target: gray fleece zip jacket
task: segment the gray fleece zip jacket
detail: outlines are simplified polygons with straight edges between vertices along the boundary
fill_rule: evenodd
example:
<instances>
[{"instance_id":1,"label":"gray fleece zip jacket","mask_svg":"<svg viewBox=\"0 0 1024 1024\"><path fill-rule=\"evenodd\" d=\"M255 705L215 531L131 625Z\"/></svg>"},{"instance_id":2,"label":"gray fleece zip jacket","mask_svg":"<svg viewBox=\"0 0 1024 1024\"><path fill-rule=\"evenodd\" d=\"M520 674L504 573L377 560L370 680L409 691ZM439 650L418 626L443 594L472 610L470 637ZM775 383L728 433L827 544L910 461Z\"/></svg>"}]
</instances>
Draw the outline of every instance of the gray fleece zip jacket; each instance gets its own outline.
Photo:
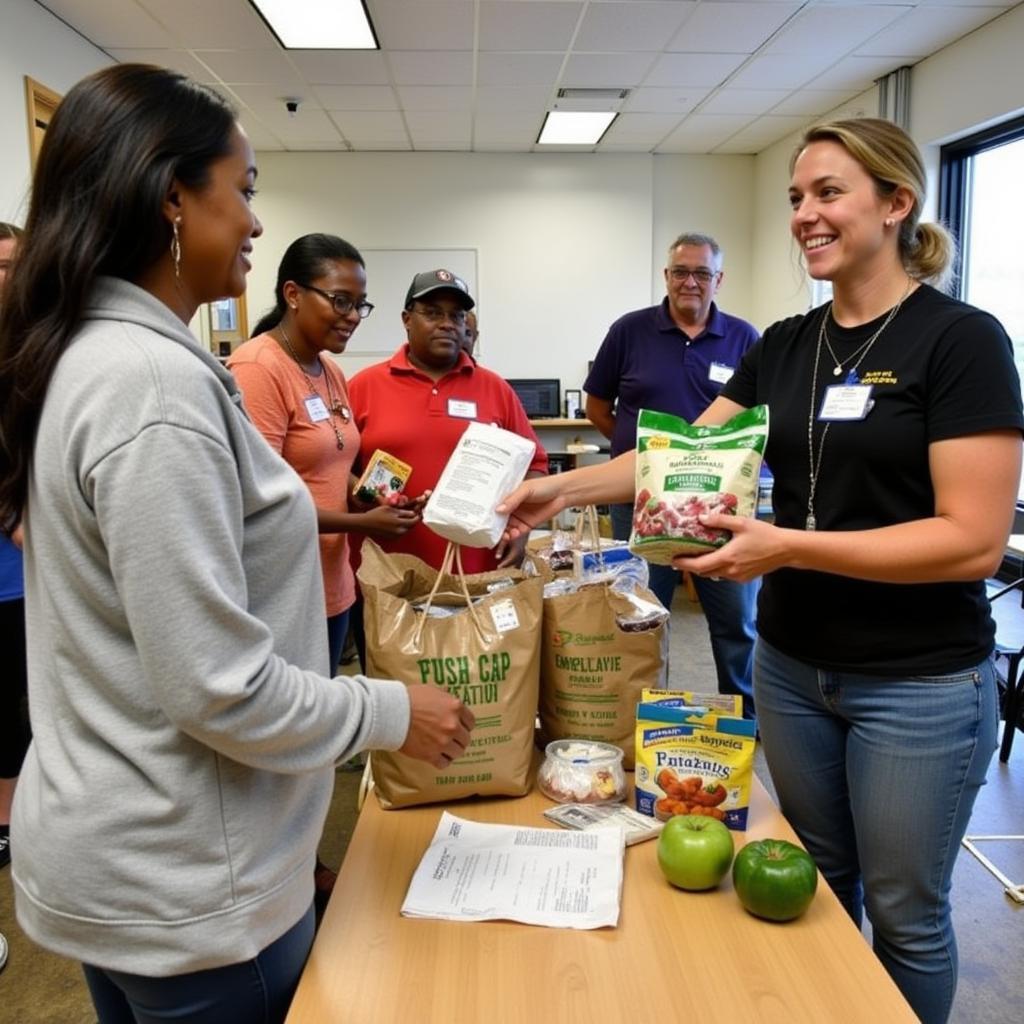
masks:
<instances>
[{"instance_id":1,"label":"gray fleece zip jacket","mask_svg":"<svg viewBox=\"0 0 1024 1024\"><path fill-rule=\"evenodd\" d=\"M30 704L34 736L17 788L12 827L13 874L18 921L33 939L51 950L104 968L164 977L248 960L290 928L310 906L315 852L331 795L334 763L366 748L396 749L408 732L409 702L403 685L358 677L329 679L324 604L313 505L305 485L246 419L233 378L156 298L124 281L101 278L76 336L58 364L42 411L27 505L25 566Z\"/></svg>"}]
</instances>

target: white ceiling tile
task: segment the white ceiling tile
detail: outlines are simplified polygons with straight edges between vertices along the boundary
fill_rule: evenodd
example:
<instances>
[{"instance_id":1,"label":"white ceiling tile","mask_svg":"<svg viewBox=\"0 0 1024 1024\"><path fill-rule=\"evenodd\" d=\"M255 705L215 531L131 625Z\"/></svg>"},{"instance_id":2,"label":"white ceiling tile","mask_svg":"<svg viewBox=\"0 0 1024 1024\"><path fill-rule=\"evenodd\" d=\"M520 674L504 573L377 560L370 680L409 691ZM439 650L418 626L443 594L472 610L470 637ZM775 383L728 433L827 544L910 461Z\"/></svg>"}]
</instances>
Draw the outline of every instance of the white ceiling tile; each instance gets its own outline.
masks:
<instances>
[{"instance_id":1,"label":"white ceiling tile","mask_svg":"<svg viewBox=\"0 0 1024 1024\"><path fill-rule=\"evenodd\" d=\"M751 122L752 118L742 115L703 115L697 114L689 117L657 147L657 152L707 152L724 142Z\"/></svg>"},{"instance_id":2,"label":"white ceiling tile","mask_svg":"<svg viewBox=\"0 0 1024 1024\"><path fill-rule=\"evenodd\" d=\"M390 80L383 53L375 51L289 51L289 57L306 81L315 84L350 85L388 85Z\"/></svg>"},{"instance_id":3,"label":"white ceiling tile","mask_svg":"<svg viewBox=\"0 0 1024 1024\"><path fill-rule=\"evenodd\" d=\"M316 113L323 116L319 102L310 90L303 87L293 88L290 83L255 83L233 85L230 90L240 101L263 117L268 112L275 118L279 117L283 120L295 121ZM300 102L298 113L293 116L288 114L284 102L286 98L297 98Z\"/></svg>"},{"instance_id":4,"label":"white ceiling tile","mask_svg":"<svg viewBox=\"0 0 1024 1024\"><path fill-rule=\"evenodd\" d=\"M791 94L786 90L757 90L725 87L713 95L701 108L701 113L710 114L748 114L755 115L764 114Z\"/></svg>"},{"instance_id":5,"label":"white ceiling tile","mask_svg":"<svg viewBox=\"0 0 1024 1024\"><path fill-rule=\"evenodd\" d=\"M561 51L570 45L583 3L556 3L539 1L528 5L503 1L480 0L479 47L481 51Z\"/></svg>"},{"instance_id":6,"label":"white ceiling tile","mask_svg":"<svg viewBox=\"0 0 1024 1024\"><path fill-rule=\"evenodd\" d=\"M132 0L107 0L103 3L86 3L81 0L46 0L45 7L63 20L96 46L103 48L134 48L143 49L157 47L181 48L170 26L164 26Z\"/></svg>"},{"instance_id":7,"label":"white ceiling tile","mask_svg":"<svg viewBox=\"0 0 1024 1024\"><path fill-rule=\"evenodd\" d=\"M240 83L291 82L296 86L302 84L302 79L292 66L284 52L279 49L258 51L238 50L194 50L195 56L221 80L229 84Z\"/></svg>"},{"instance_id":8,"label":"white ceiling tile","mask_svg":"<svg viewBox=\"0 0 1024 1024\"><path fill-rule=\"evenodd\" d=\"M408 141L390 140L385 141L381 140L368 140L358 145L349 140L352 144L355 151L364 152L401 151L409 151L413 148Z\"/></svg>"},{"instance_id":9,"label":"white ceiling tile","mask_svg":"<svg viewBox=\"0 0 1024 1024\"><path fill-rule=\"evenodd\" d=\"M688 89L650 88L642 87L633 91L623 105L623 110L641 112L673 112L679 114L688 113L707 93L707 89L696 87Z\"/></svg>"},{"instance_id":10,"label":"white ceiling tile","mask_svg":"<svg viewBox=\"0 0 1024 1024\"><path fill-rule=\"evenodd\" d=\"M158 65L178 71L200 81L208 81L211 77L209 70L187 51L172 49L112 49L107 51L118 63L138 63Z\"/></svg>"},{"instance_id":11,"label":"white ceiling tile","mask_svg":"<svg viewBox=\"0 0 1024 1024\"><path fill-rule=\"evenodd\" d=\"M804 10L764 47L764 54L793 54L822 53L834 56L847 53L908 11L911 6L865 4L859 5L827 4L819 7L811 7Z\"/></svg>"},{"instance_id":12,"label":"white ceiling tile","mask_svg":"<svg viewBox=\"0 0 1024 1024\"><path fill-rule=\"evenodd\" d=\"M773 110L773 115L816 116L827 112L835 108L852 96L850 90L821 90L801 89L792 93L777 106Z\"/></svg>"},{"instance_id":13,"label":"white ceiling tile","mask_svg":"<svg viewBox=\"0 0 1024 1024\"><path fill-rule=\"evenodd\" d=\"M740 54L671 53L660 57L643 83L644 86L674 87L688 88L716 86L725 80L746 58Z\"/></svg>"},{"instance_id":14,"label":"white ceiling tile","mask_svg":"<svg viewBox=\"0 0 1024 1024\"><path fill-rule=\"evenodd\" d=\"M346 138L375 135L387 136L396 133L405 135L405 124L401 113L397 111L333 111L331 115L332 120Z\"/></svg>"},{"instance_id":15,"label":"white ceiling tile","mask_svg":"<svg viewBox=\"0 0 1024 1024\"><path fill-rule=\"evenodd\" d=\"M472 103L472 90L468 87L405 86L396 88L403 109L410 111L430 111L469 110Z\"/></svg>"},{"instance_id":16,"label":"white ceiling tile","mask_svg":"<svg viewBox=\"0 0 1024 1024\"><path fill-rule=\"evenodd\" d=\"M289 146L296 142L315 142L340 141L340 137L337 129L325 112L318 110L300 110L297 116L291 118L282 107L280 111L273 108L256 110L260 121L282 141Z\"/></svg>"},{"instance_id":17,"label":"white ceiling tile","mask_svg":"<svg viewBox=\"0 0 1024 1024\"><path fill-rule=\"evenodd\" d=\"M1016 6L1019 0L958 0L958 5L963 6L971 6L975 5L984 6L1001 6L1004 10ZM943 6L948 5L949 0L918 0L919 4L928 6L933 5L939 5Z\"/></svg>"},{"instance_id":18,"label":"white ceiling tile","mask_svg":"<svg viewBox=\"0 0 1024 1024\"><path fill-rule=\"evenodd\" d=\"M468 112L433 112L413 111L407 115L408 126L413 145L417 148L448 148L453 145L468 147L471 142L471 120Z\"/></svg>"},{"instance_id":19,"label":"white ceiling tile","mask_svg":"<svg viewBox=\"0 0 1024 1024\"><path fill-rule=\"evenodd\" d=\"M806 54L804 55L757 55L730 80L729 85L733 87L776 89L797 89L835 63L831 56L823 54Z\"/></svg>"},{"instance_id":20,"label":"white ceiling tile","mask_svg":"<svg viewBox=\"0 0 1024 1024\"><path fill-rule=\"evenodd\" d=\"M540 111L542 115L546 109L551 90L543 87L531 88L520 88L482 87L477 90L477 107L478 111L497 112L525 112Z\"/></svg>"},{"instance_id":21,"label":"white ceiling tile","mask_svg":"<svg viewBox=\"0 0 1024 1024\"><path fill-rule=\"evenodd\" d=\"M473 49L474 5L470 0L403 0L375 0L372 6L371 16L381 46L389 50L469 50Z\"/></svg>"},{"instance_id":22,"label":"white ceiling tile","mask_svg":"<svg viewBox=\"0 0 1024 1024\"><path fill-rule=\"evenodd\" d=\"M684 19L697 4L689 2L670 3L658 2L611 2L589 5L573 45L574 51L614 52L619 51L660 51L678 29Z\"/></svg>"},{"instance_id":23,"label":"white ceiling tile","mask_svg":"<svg viewBox=\"0 0 1024 1024\"><path fill-rule=\"evenodd\" d=\"M473 54L469 51L450 52L422 51L393 51L388 56L395 85L471 86L473 82Z\"/></svg>"},{"instance_id":24,"label":"white ceiling tile","mask_svg":"<svg viewBox=\"0 0 1024 1024\"><path fill-rule=\"evenodd\" d=\"M564 87L632 87L644 80L656 56L652 53L619 53L615 54L573 54L569 59L560 83Z\"/></svg>"},{"instance_id":25,"label":"white ceiling tile","mask_svg":"<svg viewBox=\"0 0 1024 1024\"><path fill-rule=\"evenodd\" d=\"M280 140L258 120L255 116L245 111L239 119L254 149L258 151L278 149L283 148Z\"/></svg>"},{"instance_id":26,"label":"white ceiling tile","mask_svg":"<svg viewBox=\"0 0 1024 1024\"><path fill-rule=\"evenodd\" d=\"M665 49L693 53L752 53L763 43L803 5L786 1L778 3L700 3Z\"/></svg>"},{"instance_id":27,"label":"white ceiling tile","mask_svg":"<svg viewBox=\"0 0 1024 1024\"><path fill-rule=\"evenodd\" d=\"M139 0L140 4L175 35L184 49L265 49L279 45L273 34L247 0L143 0ZM97 6L107 6L106 0Z\"/></svg>"},{"instance_id":28,"label":"white ceiling tile","mask_svg":"<svg viewBox=\"0 0 1024 1024\"><path fill-rule=\"evenodd\" d=\"M923 6L914 9L867 41L855 51L858 55L869 56L885 55L923 58L1003 13L1003 8L986 6L957 7Z\"/></svg>"},{"instance_id":29,"label":"white ceiling tile","mask_svg":"<svg viewBox=\"0 0 1024 1024\"><path fill-rule=\"evenodd\" d=\"M715 153L758 153L787 135L804 127L807 123L805 118L794 116L766 116L759 119L734 135L715 149Z\"/></svg>"},{"instance_id":30,"label":"white ceiling tile","mask_svg":"<svg viewBox=\"0 0 1024 1024\"><path fill-rule=\"evenodd\" d=\"M869 88L875 80L890 72L900 65L900 61L890 57L853 57L844 58L808 84L811 89L848 90L857 91Z\"/></svg>"},{"instance_id":31,"label":"white ceiling tile","mask_svg":"<svg viewBox=\"0 0 1024 1024\"><path fill-rule=\"evenodd\" d=\"M477 75L477 84L484 86L553 86L562 66L563 56L559 53L516 53L482 52L478 54Z\"/></svg>"},{"instance_id":32,"label":"white ceiling tile","mask_svg":"<svg viewBox=\"0 0 1024 1024\"><path fill-rule=\"evenodd\" d=\"M499 144L513 144L527 150L537 139L543 120L543 113L534 115L525 113L504 114L478 113L474 121L473 130L474 148Z\"/></svg>"},{"instance_id":33,"label":"white ceiling tile","mask_svg":"<svg viewBox=\"0 0 1024 1024\"><path fill-rule=\"evenodd\" d=\"M612 140L619 142L631 139L640 142L648 142L653 145L670 133L679 124L680 116L671 114L636 113L623 113L618 116L607 131L602 142Z\"/></svg>"},{"instance_id":34,"label":"white ceiling tile","mask_svg":"<svg viewBox=\"0 0 1024 1024\"><path fill-rule=\"evenodd\" d=\"M398 99L393 89L389 86L345 86L317 85L312 87L313 94L318 100L323 108L332 111L386 111L398 109Z\"/></svg>"}]
</instances>

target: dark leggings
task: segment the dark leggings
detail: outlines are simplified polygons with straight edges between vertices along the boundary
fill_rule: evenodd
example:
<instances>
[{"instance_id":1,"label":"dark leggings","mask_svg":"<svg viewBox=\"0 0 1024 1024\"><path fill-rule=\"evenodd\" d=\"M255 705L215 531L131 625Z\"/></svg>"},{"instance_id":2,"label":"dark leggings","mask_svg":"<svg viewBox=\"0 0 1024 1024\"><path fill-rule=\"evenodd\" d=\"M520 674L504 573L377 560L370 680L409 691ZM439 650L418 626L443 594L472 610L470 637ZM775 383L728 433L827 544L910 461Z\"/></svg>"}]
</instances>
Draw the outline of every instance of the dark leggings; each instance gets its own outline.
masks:
<instances>
[{"instance_id":1,"label":"dark leggings","mask_svg":"<svg viewBox=\"0 0 1024 1024\"><path fill-rule=\"evenodd\" d=\"M0 778L11 779L18 776L31 739L26 705L27 683L24 603L23 598L0 602L0 649L3 653L3 676L0 685Z\"/></svg>"}]
</instances>

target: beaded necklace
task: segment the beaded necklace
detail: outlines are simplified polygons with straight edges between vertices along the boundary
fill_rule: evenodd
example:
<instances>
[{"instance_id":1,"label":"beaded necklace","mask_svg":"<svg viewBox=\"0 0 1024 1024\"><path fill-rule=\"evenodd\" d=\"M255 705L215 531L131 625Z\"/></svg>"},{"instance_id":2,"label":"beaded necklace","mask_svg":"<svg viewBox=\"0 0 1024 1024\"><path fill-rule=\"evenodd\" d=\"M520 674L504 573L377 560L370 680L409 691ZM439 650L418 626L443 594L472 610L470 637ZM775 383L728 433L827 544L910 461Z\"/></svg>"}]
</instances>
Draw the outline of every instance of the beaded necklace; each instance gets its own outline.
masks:
<instances>
[{"instance_id":1,"label":"beaded necklace","mask_svg":"<svg viewBox=\"0 0 1024 1024\"><path fill-rule=\"evenodd\" d=\"M346 424L352 415L348 407L340 401L333 391L330 374L321 362L321 370L326 382L327 398L326 407L329 414L327 419L335 434L338 449L343 450L345 446L344 439L335 420L335 416L339 417ZM302 373L310 389L311 393L322 401L323 399L312 378L298 357L283 326L279 324L278 327L287 351ZM320 362L320 358L317 354L317 361Z\"/></svg>"}]
</instances>

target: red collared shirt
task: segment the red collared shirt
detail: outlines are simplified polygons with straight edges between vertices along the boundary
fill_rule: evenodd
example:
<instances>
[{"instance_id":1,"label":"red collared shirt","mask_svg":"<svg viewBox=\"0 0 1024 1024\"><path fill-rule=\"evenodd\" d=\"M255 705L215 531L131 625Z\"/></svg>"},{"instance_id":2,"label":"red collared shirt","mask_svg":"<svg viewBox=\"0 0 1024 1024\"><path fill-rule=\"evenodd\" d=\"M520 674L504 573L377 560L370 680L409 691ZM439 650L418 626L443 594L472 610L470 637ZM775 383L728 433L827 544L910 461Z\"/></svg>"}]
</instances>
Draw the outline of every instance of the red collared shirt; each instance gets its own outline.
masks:
<instances>
[{"instance_id":1,"label":"red collared shirt","mask_svg":"<svg viewBox=\"0 0 1024 1024\"><path fill-rule=\"evenodd\" d=\"M547 456L516 395L502 377L476 363L462 351L454 368L435 382L410 362L405 344L388 360L360 371L349 381L349 395L360 436L360 461L364 465L378 447L413 467L404 492L413 497L434 486L470 420L496 425L534 441L537 450L529 471L548 472ZM378 542L385 551L412 553L438 569L448 541L420 524L399 539ZM496 560L491 550L464 548L462 565L468 574L496 568Z\"/></svg>"}]
</instances>

